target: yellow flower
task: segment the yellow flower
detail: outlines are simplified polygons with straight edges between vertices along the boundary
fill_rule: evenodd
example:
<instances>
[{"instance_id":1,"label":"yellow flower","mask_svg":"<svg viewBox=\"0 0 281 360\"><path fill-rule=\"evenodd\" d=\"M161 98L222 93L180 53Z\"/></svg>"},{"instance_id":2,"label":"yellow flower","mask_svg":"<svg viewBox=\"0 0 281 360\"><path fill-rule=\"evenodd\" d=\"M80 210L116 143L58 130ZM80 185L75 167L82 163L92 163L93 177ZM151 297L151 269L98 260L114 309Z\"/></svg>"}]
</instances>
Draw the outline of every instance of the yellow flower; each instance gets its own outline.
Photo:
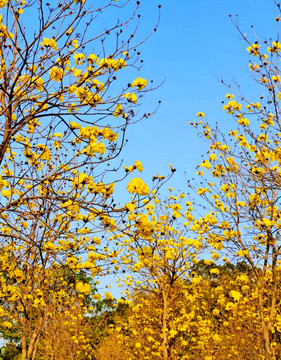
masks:
<instances>
[{"instance_id":1,"label":"yellow flower","mask_svg":"<svg viewBox=\"0 0 281 360\"><path fill-rule=\"evenodd\" d=\"M36 85L36 89L39 91L43 91L43 87L44 83L43 79L40 77L37 79L36 79L35 83Z\"/></svg>"},{"instance_id":2,"label":"yellow flower","mask_svg":"<svg viewBox=\"0 0 281 360\"><path fill-rule=\"evenodd\" d=\"M143 167L141 162L137 160L136 160L134 165L136 169L140 171L141 172L142 172L144 168Z\"/></svg>"},{"instance_id":3,"label":"yellow flower","mask_svg":"<svg viewBox=\"0 0 281 360\"><path fill-rule=\"evenodd\" d=\"M6 6L7 4L7 0L0 0L0 8L2 8Z\"/></svg>"},{"instance_id":4,"label":"yellow flower","mask_svg":"<svg viewBox=\"0 0 281 360\"><path fill-rule=\"evenodd\" d=\"M39 45L43 45L47 47L51 47L55 50L57 50L57 44L55 40L56 39L43 38L42 43Z\"/></svg>"},{"instance_id":5,"label":"yellow flower","mask_svg":"<svg viewBox=\"0 0 281 360\"><path fill-rule=\"evenodd\" d=\"M236 301L238 301L242 298L242 294L239 292L235 290L231 290L230 292L230 296Z\"/></svg>"},{"instance_id":6,"label":"yellow flower","mask_svg":"<svg viewBox=\"0 0 281 360\"><path fill-rule=\"evenodd\" d=\"M62 79L64 74L63 69L57 67L53 67L52 69L51 67L49 74L50 74L50 78L54 80L55 81L61 81Z\"/></svg>"},{"instance_id":7,"label":"yellow flower","mask_svg":"<svg viewBox=\"0 0 281 360\"><path fill-rule=\"evenodd\" d=\"M137 102L137 97L134 92L133 94L132 92L132 94L128 92L129 93L124 94L123 97L125 97L129 102L133 102L135 105Z\"/></svg>"},{"instance_id":8,"label":"yellow flower","mask_svg":"<svg viewBox=\"0 0 281 360\"><path fill-rule=\"evenodd\" d=\"M74 54L74 57L73 55L76 64L79 65L80 65L84 62L85 58L85 55L82 53L77 53L79 54Z\"/></svg>"},{"instance_id":9,"label":"yellow flower","mask_svg":"<svg viewBox=\"0 0 281 360\"><path fill-rule=\"evenodd\" d=\"M121 104L117 104L115 107L115 109L113 113L113 116L118 117L121 115L122 115L123 111L124 108L123 108Z\"/></svg>"},{"instance_id":10,"label":"yellow flower","mask_svg":"<svg viewBox=\"0 0 281 360\"><path fill-rule=\"evenodd\" d=\"M241 108L241 104L238 103L234 100L230 100L232 101L229 101L227 105L223 105L223 110L228 110L228 113L231 114L234 112L232 111L239 111Z\"/></svg>"},{"instance_id":11,"label":"yellow flower","mask_svg":"<svg viewBox=\"0 0 281 360\"><path fill-rule=\"evenodd\" d=\"M250 123L248 119L244 118L242 117L244 116L239 116L238 123L243 126L249 126Z\"/></svg>"},{"instance_id":12,"label":"yellow flower","mask_svg":"<svg viewBox=\"0 0 281 360\"><path fill-rule=\"evenodd\" d=\"M174 218L178 218L182 216L179 212L175 210L176 211L173 211L172 215Z\"/></svg>"},{"instance_id":13,"label":"yellow flower","mask_svg":"<svg viewBox=\"0 0 281 360\"><path fill-rule=\"evenodd\" d=\"M281 45L278 41L274 42L276 41L272 42L272 47L269 46L267 50L268 50L269 53L276 53L281 50Z\"/></svg>"},{"instance_id":14,"label":"yellow flower","mask_svg":"<svg viewBox=\"0 0 281 360\"><path fill-rule=\"evenodd\" d=\"M81 125L73 121L72 120L69 124L69 125L72 130L76 129L80 129L81 127Z\"/></svg>"},{"instance_id":15,"label":"yellow flower","mask_svg":"<svg viewBox=\"0 0 281 360\"><path fill-rule=\"evenodd\" d=\"M5 197L10 197L12 194L12 189L7 189L9 190L2 190L1 195Z\"/></svg>"},{"instance_id":16,"label":"yellow flower","mask_svg":"<svg viewBox=\"0 0 281 360\"><path fill-rule=\"evenodd\" d=\"M146 195L149 193L149 189L142 179L138 178L133 178L135 179L130 180L127 187L128 192L133 194L134 193L140 195Z\"/></svg>"},{"instance_id":17,"label":"yellow flower","mask_svg":"<svg viewBox=\"0 0 281 360\"><path fill-rule=\"evenodd\" d=\"M91 297L95 300L101 300L102 296L100 294L96 294Z\"/></svg>"},{"instance_id":18,"label":"yellow flower","mask_svg":"<svg viewBox=\"0 0 281 360\"><path fill-rule=\"evenodd\" d=\"M66 36L67 34L68 36L72 34L74 30L71 26L66 32Z\"/></svg>"},{"instance_id":19,"label":"yellow flower","mask_svg":"<svg viewBox=\"0 0 281 360\"><path fill-rule=\"evenodd\" d=\"M48 241L45 245L45 249L48 250L53 251L51 252L55 252L57 248L55 244L50 241Z\"/></svg>"},{"instance_id":20,"label":"yellow flower","mask_svg":"<svg viewBox=\"0 0 281 360\"><path fill-rule=\"evenodd\" d=\"M95 63L97 64L99 60L99 58L94 54L90 54L87 59L90 65L91 64Z\"/></svg>"},{"instance_id":21,"label":"yellow flower","mask_svg":"<svg viewBox=\"0 0 281 360\"><path fill-rule=\"evenodd\" d=\"M108 300L109 300L113 299L112 295L108 292L106 291L104 294L105 298Z\"/></svg>"},{"instance_id":22,"label":"yellow flower","mask_svg":"<svg viewBox=\"0 0 281 360\"><path fill-rule=\"evenodd\" d=\"M84 283L81 281L76 284L76 290L80 293L84 293L82 294L88 295L90 294L92 289L91 290L91 285L87 283Z\"/></svg>"},{"instance_id":23,"label":"yellow flower","mask_svg":"<svg viewBox=\"0 0 281 360\"><path fill-rule=\"evenodd\" d=\"M216 154L213 154L213 153L209 155L210 162L211 161L217 160L217 158Z\"/></svg>"},{"instance_id":24,"label":"yellow flower","mask_svg":"<svg viewBox=\"0 0 281 360\"><path fill-rule=\"evenodd\" d=\"M7 328L11 328L12 327L12 323L8 321L6 321L2 323L2 326ZM0 0L0 7L2 7L1 5L1 1L3 0Z\"/></svg>"},{"instance_id":25,"label":"yellow flower","mask_svg":"<svg viewBox=\"0 0 281 360\"><path fill-rule=\"evenodd\" d=\"M218 268L214 268L210 270L210 274L214 275L218 275L220 272Z\"/></svg>"},{"instance_id":26,"label":"yellow flower","mask_svg":"<svg viewBox=\"0 0 281 360\"><path fill-rule=\"evenodd\" d=\"M218 334L214 334L213 336L213 340L216 342L218 342L222 341L222 340Z\"/></svg>"},{"instance_id":27,"label":"yellow flower","mask_svg":"<svg viewBox=\"0 0 281 360\"><path fill-rule=\"evenodd\" d=\"M215 316L218 316L220 312L220 310L216 308L214 309L212 310L214 311L212 311Z\"/></svg>"},{"instance_id":28,"label":"yellow flower","mask_svg":"<svg viewBox=\"0 0 281 360\"><path fill-rule=\"evenodd\" d=\"M132 82L131 86L133 87L137 87L138 90L140 90L147 86L147 80L143 79L139 77L137 78Z\"/></svg>"},{"instance_id":29,"label":"yellow flower","mask_svg":"<svg viewBox=\"0 0 281 360\"><path fill-rule=\"evenodd\" d=\"M0 189L1 191L4 187L8 187L9 186L9 182L7 180L3 180L2 176L0 174Z\"/></svg>"},{"instance_id":30,"label":"yellow flower","mask_svg":"<svg viewBox=\"0 0 281 360\"><path fill-rule=\"evenodd\" d=\"M55 133L53 136L55 137L62 138L62 134L60 133Z\"/></svg>"},{"instance_id":31,"label":"yellow flower","mask_svg":"<svg viewBox=\"0 0 281 360\"><path fill-rule=\"evenodd\" d=\"M57 44L55 40L56 39L51 39L49 45L51 47L55 50L57 50Z\"/></svg>"},{"instance_id":32,"label":"yellow flower","mask_svg":"<svg viewBox=\"0 0 281 360\"><path fill-rule=\"evenodd\" d=\"M171 338L175 337L177 335L178 331L174 329L172 329L171 328L170 333Z\"/></svg>"},{"instance_id":33,"label":"yellow flower","mask_svg":"<svg viewBox=\"0 0 281 360\"><path fill-rule=\"evenodd\" d=\"M253 45L248 47L247 50L251 56L252 53L253 55L254 56L258 56L259 52L259 47L260 49L261 45L257 45L255 42Z\"/></svg>"},{"instance_id":34,"label":"yellow flower","mask_svg":"<svg viewBox=\"0 0 281 360\"><path fill-rule=\"evenodd\" d=\"M209 192L209 189L207 188L203 188L199 187L197 191L198 194L200 195L204 195L205 193Z\"/></svg>"},{"instance_id":35,"label":"yellow flower","mask_svg":"<svg viewBox=\"0 0 281 360\"><path fill-rule=\"evenodd\" d=\"M79 45L78 46L78 42L77 39L73 39L71 45L76 49L77 49Z\"/></svg>"}]
</instances>

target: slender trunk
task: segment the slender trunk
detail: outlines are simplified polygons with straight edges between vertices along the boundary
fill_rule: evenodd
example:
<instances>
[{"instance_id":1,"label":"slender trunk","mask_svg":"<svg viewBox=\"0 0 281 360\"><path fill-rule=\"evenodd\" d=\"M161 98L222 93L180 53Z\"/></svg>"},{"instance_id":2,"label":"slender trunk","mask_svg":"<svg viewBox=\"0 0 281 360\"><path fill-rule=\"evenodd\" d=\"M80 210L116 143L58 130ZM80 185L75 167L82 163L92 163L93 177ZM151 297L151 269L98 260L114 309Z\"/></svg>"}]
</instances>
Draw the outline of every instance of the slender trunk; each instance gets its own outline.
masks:
<instances>
[{"instance_id":1,"label":"slender trunk","mask_svg":"<svg viewBox=\"0 0 281 360\"><path fill-rule=\"evenodd\" d=\"M33 358L33 355L36 350L35 343L36 345L37 340L40 335L43 324L43 316L40 316L38 320L38 324L35 329L32 335L28 348L27 354L27 358L28 360Z\"/></svg>"},{"instance_id":2,"label":"slender trunk","mask_svg":"<svg viewBox=\"0 0 281 360\"><path fill-rule=\"evenodd\" d=\"M35 360L36 355L38 346L39 336L38 336L35 343L34 348L33 355L32 356L32 360Z\"/></svg>"},{"instance_id":3,"label":"slender trunk","mask_svg":"<svg viewBox=\"0 0 281 360\"><path fill-rule=\"evenodd\" d=\"M27 360L26 342L26 335L24 335L26 334L22 335L21 341L22 349L22 360Z\"/></svg>"},{"instance_id":4,"label":"slender trunk","mask_svg":"<svg viewBox=\"0 0 281 360\"><path fill-rule=\"evenodd\" d=\"M162 343L163 355L163 360L167 360L169 359L168 348L167 326L167 294L165 290L165 286L164 284L162 292L163 300L163 312L162 329L163 339Z\"/></svg>"},{"instance_id":5,"label":"slender trunk","mask_svg":"<svg viewBox=\"0 0 281 360\"><path fill-rule=\"evenodd\" d=\"M269 328L268 327L265 321L264 312L263 296L262 293L263 287L260 279L258 279L258 292L259 310L261 322L263 339L265 354L265 360L273 360L271 357L270 338Z\"/></svg>"}]
</instances>

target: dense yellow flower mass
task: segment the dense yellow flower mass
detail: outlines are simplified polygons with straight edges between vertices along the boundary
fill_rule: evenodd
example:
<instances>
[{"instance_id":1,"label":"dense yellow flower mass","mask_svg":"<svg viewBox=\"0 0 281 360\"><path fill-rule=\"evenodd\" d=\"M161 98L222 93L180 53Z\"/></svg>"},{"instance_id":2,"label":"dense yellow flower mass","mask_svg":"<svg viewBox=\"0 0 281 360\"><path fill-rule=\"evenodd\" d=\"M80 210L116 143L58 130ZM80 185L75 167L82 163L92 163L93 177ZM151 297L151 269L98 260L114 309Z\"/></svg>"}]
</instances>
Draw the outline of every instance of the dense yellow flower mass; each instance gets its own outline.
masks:
<instances>
[{"instance_id":1,"label":"dense yellow flower mass","mask_svg":"<svg viewBox=\"0 0 281 360\"><path fill-rule=\"evenodd\" d=\"M140 89L138 90L145 88L147 85L147 80L145 79L143 79L139 77L137 78L132 82L131 86L133 87L137 87L137 89Z\"/></svg>"},{"instance_id":2,"label":"dense yellow flower mass","mask_svg":"<svg viewBox=\"0 0 281 360\"><path fill-rule=\"evenodd\" d=\"M7 4L7 0L0 0L0 8L2 8L6 6Z\"/></svg>"},{"instance_id":3,"label":"dense yellow flower mass","mask_svg":"<svg viewBox=\"0 0 281 360\"><path fill-rule=\"evenodd\" d=\"M61 81L63 78L64 73L63 69L56 67L54 67L50 70L49 75L50 73L50 78L55 81Z\"/></svg>"},{"instance_id":4,"label":"dense yellow flower mass","mask_svg":"<svg viewBox=\"0 0 281 360\"><path fill-rule=\"evenodd\" d=\"M132 194L143 195L147 195L149 192L149 187L145 184L143 180L139 178L134 178L129 181L127 188L128 192Z\"/></svg>"},{"instance_id":5,"label":"dense yellow flower mass","mask_svg":"<svg viewBox=\"0 0 281 360\"><path fill-rule=\"evenodd\" d=\"M91 293L91 285L87 283L79 282L76 285L76 287L77 291L83 294L88 295Z\"/></svg>"},{"instance_id":6,"label":"dense yellow flower mass","mask_svg":"<svg viewBox=\"0 0 281 360\"><path fill-rule=\"evenodd\" d=\"M0 153L1 172L0 179L1 204L0 209L0 333L13 342L13 358L32 359L96 359L167 360L171 359L196 360L218 360L233 359L276 360L281 358L280 265L281 208L280 201L281 142L280 107L281 94L280 45L277 36L275 41L247 41L251 74L265 94L252 101L245 99L240 90L229 86L223 102L224 115L233 119L228 135L208 123L204 112L200 111L192 124L209 145L209 151L197 167L198 182L189 182L189 191L176 193L171 186L164 201L159 195L161 182L170 178L157 174L150 187L140 178L132 178L127 185L130 201L120 206L115 197L120 181L135 171L144 172L141 160L133 161L123 168L115 163L123 148L127 126L141 119L136 109L144 93L148 91L148 80L128 72L141 67L133 41L138 28L126 39L126 28L131 28L130 23L121 21L106 30L94 33L103 21L96 21L96 17L105 15L106 22L110 22L107 11L114 4L110 1L101 8L87 8L87 1L34 2L0 0L0 36L1 128ZM120 276L117 286L123 286L124 297L116 301L111 294L109 285L102 285L107 274ZM25 8L39 14L39 21L26 23ZM6 343L1 350L1 355L10 357L11 344ZM177 171L170 163L170 173ZM137 3L136 15L140 9Z\"/></svg>"}]
</instances>

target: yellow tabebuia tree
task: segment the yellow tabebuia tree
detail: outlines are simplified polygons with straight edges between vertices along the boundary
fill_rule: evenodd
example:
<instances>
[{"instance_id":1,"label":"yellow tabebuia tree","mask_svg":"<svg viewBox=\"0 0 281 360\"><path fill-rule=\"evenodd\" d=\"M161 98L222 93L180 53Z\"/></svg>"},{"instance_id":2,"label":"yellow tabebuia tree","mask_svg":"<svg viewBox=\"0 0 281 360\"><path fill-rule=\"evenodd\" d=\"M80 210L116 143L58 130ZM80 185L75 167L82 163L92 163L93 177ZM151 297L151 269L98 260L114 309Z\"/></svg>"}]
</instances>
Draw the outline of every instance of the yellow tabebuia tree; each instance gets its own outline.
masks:
<instances>
[{"instance_id":1,"label":"yellow tabebuia tree","mask_svg":"<svg viewBox=\"0 0 281 360\"><path fill-rule=\"evenodd\" d=\"M102 230L114 229L116 222L126 210L116 205L113 199L115 182L121 178L107 177L108 171L116 172L114 165L110 166L112 160L120 154L124 143L126 129L129 124L138 120L133 109L147 87L147 80L132 77L130 84L118 80L120 74L139 63L134 36L138 27L132 28L139 9L139 2L127 20L121 21L107 17L107 10L114 7L117 11L129 2L118 4L110 0L96 8L94 2L83 0L35 2L12 0L0 1L0 164L1 168L0 183L1 202L0 207L0 286L2 333L13 327L19 330L23 360L35 359L41 338L54 330L49 308L61 313L60 321L64 322L63 314L70 309L81 308L80 315L87 313L83 299L91 293L91 287L88 281L78 281L80 274L90 274L94 277L110 265L117 252L108 249L106 240L102 241L98 233ZM45 336L45 347L52 357L59 348L56 342L47 341ZM73 279L72 287L62 287L70 271ZM74 349L72 354L68 353L65 358L77 359L81 354ZM108 23L108 28L99 30L97 20ZM148 188L142 184L142 195L148 195ZM84 351L83 356L91 358L91 354ZM66 303L61 307L62 298Z\"/></svg>"},{"instance_id":2,"label":"yellow tabebuia tree","mask_svg":"<svg viewBox=\"0 0 281 360\"><path fill-rule=\"evenodd\" d=\"M126 344L126 349L132 354L132 359L169 359L175 357L179 348L173 345L180 342L185 346L182 337L188 327L189 317L183 305L189 295L186 284L192 264L197 262L197 254L202 251L203 245L199 240L191 238L188 232L193 218L191 214L192 207L190 202L184 203L185 194L182 193L176 196L171 194L167 199L161 202L156 193L150 201L145 199L142 207L138 204L137 200L127 205L128 213L127 226L123 233L124 237L119 237L121 259L129 271L124 280L127 289L126 294L128 298L134 297L131 309L132 313L128 317L128 323L119 324L116 329L119 341Z\"/></svg>"},{"instance_id":3,"label":"yellow tabebuia tree","mask_svg":"<svg viewBox=\"0 0 281 360\"><path fill-rule=\"evenodd\" d=\"M264 357L263 338L258 307L258 290L256 284L252 281L248 266L244 263L233 264L215 265L213 261L206 259L192 265L189 277L180 278L170 286L166 319L167 343L167 348L169 359L207 360L242 359L255 359ZM163 321L164 317L163 306L163 297L156 283L149 283L141 288L134 287L132 292L132 283L127 277L131 291L128 295L131 301L121 299L117 302L130 304L122 318L115 318L114 322L110 323L108 333L98 347L98 359L122 359L122 354L126 354L129 359L150 359L157 360L163 358ZM273 343L277 357L280 352L280 345L279 340L276 336L276 343Z\"/></svg>"},{"instance_id":4,"label":"yellow tabebuia tree","mask_svg":"<svg viewBox=\"0 0 281 360\"><path fill-rule=\"evenodd\" d=\"M210 144L208 155L198 167L198 174L202 180L200 187L190 184L194 189L208 204L208 210L201 217L196 219L191 227L193 231L197 231L199 237L211 246L214 259L218 258L223 254L233 259L246 261L251 270L251 280L256 286L257 301L255 310L258 314L263 342L263 351L258 357L262 359L278 359L281 351L276 348L280 334L279 322L280 314L279 304L280 296L278 287L280 270L280 231L281 227L280 218L281 213L280 202L280 168L281 164L280 147L281 126L280 121L280 101L281 97L280 76L280 46L279 41L268 42L257 41L252 43L240 32L247 44L247 50L251 58L249 66L255 81L260 84L263 91L259 99L252 101L247 100L241 93L235 93L230 86L230 93L226 93L223 110L233 118L235 124L227 136L222 134L218 128L212 129L211 125L204 120L205 114L199 111L198 116L202 120L192 123ZM279 23L280 17L276 17L275 22Z\"/></svg>"}]
</instances>

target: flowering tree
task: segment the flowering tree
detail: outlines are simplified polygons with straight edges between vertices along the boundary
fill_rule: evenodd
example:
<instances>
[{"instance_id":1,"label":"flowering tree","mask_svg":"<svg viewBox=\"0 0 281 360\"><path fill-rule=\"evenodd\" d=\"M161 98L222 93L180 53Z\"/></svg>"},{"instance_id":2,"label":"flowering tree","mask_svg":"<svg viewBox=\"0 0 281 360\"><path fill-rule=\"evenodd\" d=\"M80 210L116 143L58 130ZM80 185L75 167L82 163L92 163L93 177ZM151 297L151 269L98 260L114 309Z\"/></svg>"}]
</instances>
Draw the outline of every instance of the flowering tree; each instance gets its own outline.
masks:
<instances>
[{"instance_id":1,"label":"flowering tree","mask_svg":"<svg viewBox=\"0 0 281 360\"><path fill-rule=\"evenodd\" d=\"M75 0L51 1L45 5L40 1L17 1L4 0L0 3L1 13L0 21L0 161L2 168L0 179L1 202L0 207L0 285L2 332L15 326L21 335L22 360L34 359L38 348L38 338L48 331L48 320L52 324L49 307L54 304L65 313L66 309L60 307L61 299L69 299L70 303L91 294L90 284L77 280L76 273L89 272L93 276L101 272L116 254L110 251L97 235L100 230L114 228L116 220L120 218L125 210L117 207L113 199L115 181L106 177L108 171L116 173L116 168L109 165L121 152L124 142L126 129L129 124L140 119L135 117L134 109L147 86L147 81L139 77L132 80L130 84L117 81L117 76L131 67L138 67L140 63L134 39L138 26L138 2L130 18L124 21L115 21L99 33L95 22L111 8L122 9L128 2L118 3L109 1L96 8L90 2ZM68 282L64 274L68 274L68 270L72 272L73 284L68 293L58 284ZM88 312L81 304L81 314ZM141 194L149 194L147 187ZM38 15L38 20L34 20L34 13ZM136 18L137 24L131 29ZM138 185L133 191L139 191Z\"/></svg>"},{"instance_id":2,"label":"flowering tree","mask_svg":"<svg viewBox=\"0 0 281 360\"><path fill-rule=\"evenodd\" d=\"M192 123L210 144L210 150L207 157L199 166L198 174L202 179L202 185L198 188L190 184L207 203L207 211L201 218L194 221L192 229L212 247L214 259L219 258L222 253L240 260L245 260L252 270L248 280L256 284L258 300L257 307L264 346L264 353L259 356L268 360L280 357L279 350L276 354L276 345L280 336L280 310L278 305L280 301L280 295L278 285L279 279L281 246L280 241L280 164L280 102L281 96L279 63L281 46L278 40L272 42L262 41L251 42L240 32L247 44L247 50L252 59L249 65L254 80L262 86L263 92L257 101L248 101L241 92L235 93L231 87L222 109L233 117L235 124L234 129L229 132L229 137L225 136L217 129L211 129L210 125L203 120ZM204 113L200 112L197 117L204 118ZM279 23L280 15L274 20Z\"/></svg>"},{"instance_id":3,"label":"flowering tree","mask_svg":"<svg viewBox=\"0 0 281 360\"><path fill-rule=\"evenodd\" d=\"M179 342L182 335L188 327L188 316L183 305L188 295L187 284L192 263L197 263L197 256L203 247L202 243L188 236L189 226L193 218L191 214L192 207L190 202L183 204L185 193L175 196L171 193L170 197L162 202L156 193L151 201L143 200L144 208L139 207L137 202L126 205L129 211L127 225L123 237L119 236L120 248L124 251L119 253L124 263L132 274L125 277L125 283L128 288L126 292L128 298L133 297L131 312L128 317L128 322L124 321L116 327L119 341L125 344L127 349L130 353L135 354L133 358L148 359L168 359L176 357L179 349L173 345ZM185 213L186 219L182 221Z\"/></svg>"},{"instance_id":4,"label":"flowering tree","mask_svg":"<svg viewBox=\"0 0 281 360\"><path fill-rule=\"evenodd\" d=\"M167 299L166 334L166 346L169 359L190 359L207 360L231 358L237 360L242 358L253 359L262 358L264 352L262 344L262 334L258 311L257 285L250 281L247 274L248 270L244 263L234 264L215 265L211 260L205 259L191 266L190 276L185 278L179 278L171 285ZM135 291L130 292L131 303L122 318L115 318L98 347L98 359L122 359L122 353L133 359L151 359L156 360L163 359L163 322L164 316L163 297L158 287L158 283L149 282L141 287L135 287ZM275 347L276 355L280 350L279 342ZM132 288L132 281L127 278L130 288ZM119 302L129 302L120 298Z\"/></svg>"}]
</instances>

